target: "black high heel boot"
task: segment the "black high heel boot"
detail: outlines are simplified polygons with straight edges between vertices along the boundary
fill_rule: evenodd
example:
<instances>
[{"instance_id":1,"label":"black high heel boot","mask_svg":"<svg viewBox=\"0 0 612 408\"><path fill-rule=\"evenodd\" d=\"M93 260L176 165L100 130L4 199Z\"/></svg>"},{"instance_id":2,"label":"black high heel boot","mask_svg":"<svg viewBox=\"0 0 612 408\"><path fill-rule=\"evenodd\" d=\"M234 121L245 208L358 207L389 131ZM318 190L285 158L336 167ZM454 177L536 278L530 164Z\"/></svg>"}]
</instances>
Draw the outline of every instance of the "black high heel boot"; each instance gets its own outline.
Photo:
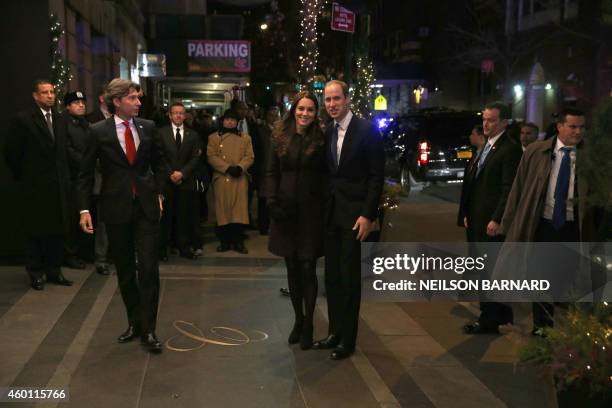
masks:
<instances>
[{"instance_id":1,"label":"black high heel boot","mask_svg":"<svg viewBox=\"0 0 612 408\"><path fill-rule=\"evenodd\" d=\"M308 325L304 324L302 328L301 335L299 340L300 344L300 348L303 350L307 350L312 348L313 344L313 326L312 324Z\"/></svg>"},{"instance_id":2,"label":"black high heel boot","mask_svg":"<svg viewBox=\"0 0 612 408\"><path fill-rule=\"evenodd\" d=\"M300 275L302 286L304 305L304 321L302 330L302 334L300 338L300 348L303 350L307 350L313 348L313 316L316 302L318 287L316 272L316 260L300 261Z\"/></svg>"},{"instance_id":3,"label":"black high heel boot","mask_svg":"<svg viewBox=\"0 0 612 408\"><path fill-rule=\"evenodd\" d=\"M288 283L290 293L290 297L294 312L295 318L294 326L289 336L288 341L289 344L296 344L300 342L301 333L304 320L303 305L303 297L299 272L299 264L295 258L285 258L286 262Z\"/></svg>"},{"instance_id":4,"label":"black high heel boot","mask_svg":"<svg viewBox=\"0 0 612 408\"><path fill-rule=\"evenodd\" d=\"M296 344L300 342L301 340L303 326L303 322L301 321L296 321L292 330L288 338L288 343L291 344Z\"/></svg>"}]
</instances>

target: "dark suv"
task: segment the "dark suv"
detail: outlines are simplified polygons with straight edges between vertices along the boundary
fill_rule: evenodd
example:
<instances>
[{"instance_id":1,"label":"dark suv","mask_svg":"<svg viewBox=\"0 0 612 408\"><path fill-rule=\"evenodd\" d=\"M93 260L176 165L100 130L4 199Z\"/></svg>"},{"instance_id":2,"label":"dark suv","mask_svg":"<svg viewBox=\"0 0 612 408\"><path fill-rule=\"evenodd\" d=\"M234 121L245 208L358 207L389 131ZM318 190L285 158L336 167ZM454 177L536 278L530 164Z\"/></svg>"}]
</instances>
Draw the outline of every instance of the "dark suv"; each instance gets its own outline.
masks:
<instances>
[{"instance_id":1,"label":"dark suv","mask_svg":"<svg viewBox=\"0 0 612 408\"><path fill-rule=\"evenodd\" d=\"M459 180L463 179L465 166L472 156L472 149L469 142L469 136L474 126L482 123L481 112L444 110L424 110L387 120L388 125L383 131L386 158L385 177L401 181L402 187L408 192L416 181L436 181Z\"/></svg>"}]
</instances>

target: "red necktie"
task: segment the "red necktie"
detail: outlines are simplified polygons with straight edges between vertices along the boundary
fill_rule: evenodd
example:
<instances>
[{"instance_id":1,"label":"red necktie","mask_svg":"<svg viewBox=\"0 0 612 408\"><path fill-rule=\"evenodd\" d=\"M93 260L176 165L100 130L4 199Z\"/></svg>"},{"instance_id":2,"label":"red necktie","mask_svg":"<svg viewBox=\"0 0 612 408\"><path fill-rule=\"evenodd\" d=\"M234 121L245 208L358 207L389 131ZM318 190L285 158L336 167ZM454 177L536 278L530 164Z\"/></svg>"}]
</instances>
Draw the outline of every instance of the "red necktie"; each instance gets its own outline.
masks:
<instances>
[{"instance_id":1,"label":"red necktie","mask_svg":"<svg viewBox=\"0 0 612 408\"><path fill-rule=\"evenodd\" d=\"M135 160L136 152L135 144L131 130L128 122L124 121L123 123L126 128L125 133L125 138L126 154L130 165L134 165L133 164Z\"/></svg>"},{"instance_id":2,"label":"red necktie","mask_svg":"<svg viewBox=\"0 0 612 408\"><path fill-rule=\"evenodd\" d=\"M135 160L136 152L135 144L129 123L130 122L124 121L123 123L126 128L125 133L125 137L126 155L129 162L132 166ZM137 196L136 188L132 180L131 184L133 196Z\"/></svg>"}]
</instances>

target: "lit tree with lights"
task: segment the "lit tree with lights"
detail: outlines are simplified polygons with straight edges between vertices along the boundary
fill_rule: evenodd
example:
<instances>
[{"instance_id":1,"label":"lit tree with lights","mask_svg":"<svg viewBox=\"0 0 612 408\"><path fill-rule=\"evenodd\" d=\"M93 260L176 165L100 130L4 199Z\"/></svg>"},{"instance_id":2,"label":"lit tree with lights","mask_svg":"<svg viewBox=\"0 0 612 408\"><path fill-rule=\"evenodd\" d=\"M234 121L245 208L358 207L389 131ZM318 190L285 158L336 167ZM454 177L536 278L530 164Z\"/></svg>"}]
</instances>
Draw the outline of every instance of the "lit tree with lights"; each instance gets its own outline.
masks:
<instances>
[{"instance_id":1,"label":"lit tree with lights","mask_svg":"<svg viewBox=\"0 0 612 408\"><path fill-rule=\"evenodd\" d=\"M369 120L372 116L372 94L373 96L372 86L375 81L374 70L372 62L367 57L358 57L356 61L357 77L351 100L351 110L358 116Z\"/></svg>"},{"instance_id":2,"label":"lit tree with lights","mask_svg":"<svg viewBox=\"0 0 612 408\"><path fill-rule=\"evenodd\" d=\"M328 0L301 0L302 8L300 12L301 16L301 38L302 52L299 58L299 64L298 77L302 84L309 84L313 82L317 66L317 62L319 54L317 43L317 21Z\"/></svg>"},{"instance_id":3,"label":"lit tree with lights","mask_svg":"<svg viewBox=\"0 0 612 408\"><path fill-rule=\"evenodd\" d=\"M50 29L51 39L51 80L54 86L58 100L62 100L69 82L72 78L69 64L64 59L60 49L60 41L65 32L62 24L53 13L50 17L51 21Z\"/></svg>"}]
</instances>

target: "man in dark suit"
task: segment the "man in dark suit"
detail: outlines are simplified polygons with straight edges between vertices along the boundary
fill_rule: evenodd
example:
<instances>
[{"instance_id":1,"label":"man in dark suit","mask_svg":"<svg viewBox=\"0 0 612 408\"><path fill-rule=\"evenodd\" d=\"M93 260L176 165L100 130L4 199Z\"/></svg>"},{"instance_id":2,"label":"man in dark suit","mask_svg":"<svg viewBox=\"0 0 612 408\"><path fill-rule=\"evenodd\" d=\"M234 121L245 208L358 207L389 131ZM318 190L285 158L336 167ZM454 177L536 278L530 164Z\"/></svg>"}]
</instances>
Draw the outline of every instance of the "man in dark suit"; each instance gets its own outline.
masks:
<instances>
[{"instance_id":1,"label":"man in dark suit","mask_svg":"<svg viewBox=\"0 0 612 408\"><path fill-rule=\"evenodd\" d=\"M159 246L159 223L162 207L162 193L168 170L163 157L155 125L152 121L137 118L141 104L139 97L140 86L128 80L116 78L108 84L105 95L106 103L113 116L92 126L92 137L84 153L78 184L81 213L80 224L84 231L90 233L94 232L89 210L96 160L100 161L102 187L98 204L101 218L106 224L110 251L116 266L119 285L127 313L129 328L117 339L121 343L128 342L140 335L142 345L151 352L161 352L162 346L155 334L159 292L158 250ZM139 268L137 276L135 253L138 257Z\"/></svg>"},{"instance_id":2,"label":"man in dark suit","mask_svg":"<svg viewBox=\"0 0 612 408\"><path fill-rule=\"evenodd\" d=\"M186 109L182 103L173 103L169 109L170 126L162 127L159 131L163 152L169 166L169 172L165 190L165 211L162 217L162 235L160 241L160 260L167 260L167 253L170 235L174 237L176 245L181 256L190 259L195 259L196 257L192 248L191 235L191 223L199 224L199 220L193 217L192 200L198 198L196 181L201 151L199 136L196 132L184 125ZM199 208L199 203L195 208Z\"/></svg>"},{"instance_id":3,"label":"man in dark suit","mask_svg":"<svg viewBox=\"0 0 612 408\"><path fill-rule=\"evenodd\" d=\"M477 163L479 156L487 141L484 132L482 125L475 125L469 137L472 148L472 156L465 168L464 175L464 182L468 175L474 168ZM467 184L465 181L462 185L462 189L460 199L457 220L457 226L465 228L464 219L466 215L466 207L468 196L468 192L466 188ZM469 235L469 230L466 229L467 240L470 242L473 241Z\"/></svg>"},{"instance_id":4,"label":"man in dark suit","mask_svg":"<svg viewBox=\"0 0 612 408\"><path fill-rule=\"evenodd\" d=\"M108 240L105 223L101 221L98 213L97 204L100 192L101 184L101 177L99 171L99 167L97 164L95 172L95 179L92 193L93 195L93 215L95 227L94 242L94 261L96 270L99 274L106 275L110 274L108 254ZM109 118L112 116L107 107L104 97L106 86L100 86L98 93L98 108L86 115L86 119L91 125Z\"/></svg>"},{"instance_id":5,"label":"man in dark suit","mask_svg":"<svg viewBox=\"0 0 612 408\"><path fill-rule=\"evenodd\" d=\"M463 220L464 226L467 230L468 239L472 242L495 242L500 240L497 234L505 208L508 195L510 191L522 153L520 144L508 136L506 129L510 115L510 110L506 105L500 102L494 102L486 105L483 111L483 129L487 142L480 152L475 158L464 179L462 205L465 211ZM481 314L477 321L464 326L464 331L469 334L497 333L499 325L513 322L512 310L510 306L493 302L480 302Z\"/></svg>"},{"instance_id":6,"label":"man in dark suit","mask_svg":"<svg viewBox=\"0 0 612 408\"><path fill-rule=\"evenodd\" d=\"M65 250L64 261L64 265L70 268L77 269L85 269L85 262L79 257L87 254L89 235L85 236L79 227L79 216L76 198L76 181L83 153L87 140L90 136L90 128L89 124L85 118L86 100L85 94L79 91L74 91L65 95L64 100L65 111L61 115L66 126L67 148L69 163L71 184L69 204L70 212L69 220L66 231L64 245Z\"/></svg>"},{"instance_id":7,"label":"man in dark suit","mask_svg":"<svg viewBox=\"0 0 612 408\"><path fill-rule=\"evenodd\" d=\"M337 360L346 358L353 354L356 344L361 296L360 243L367 238L378 215L378 207L383 188L384 176L384 154L382 140L377 129L367 121L357 117L349 110L350 99L348 95L348 86L343 82L334 80L327 83L324 90L325 108L333 120L327 127L327 163L329 175L329 188L326 206L325 261L325 277L328 305L329 329L327 338L318 341L312 346L316 349L333 349L330 358Z\"/></svg>"},{"instance_id":8,"label":"man in dark suit","mask_svg":"<svg viewBox=\"0 0 612 408\"><path fill-rule=\"evenodd\" d=\"M106 86L101 86L98 93L98 99L99 107L93 111L86 115L86 119L90 124L94 124L100 121L107 119L112 115L109 111L104 99L104 95Z\"/></svg>"},{"instance_id":9,"label":"man in dark suit","mask_svg":"<svg viewBox=\"0 0 612 408\"><path fill-rule=\"evenodd\" d=\"M36 290L44 289L44 275L47 281L66 286L73 284L62 275L61 268L63 249L63 236L69 217L68 211L69 177L65 129L61 118L54 109L56 98L54 87L49 80L36 80L34 84L32 94L35 104L30 110L19 113L11 122L6 138L5 159L8 167L23 191L23 225L26 238L25 259L26 269L30 277L31 287Z\"/></svg>"}]
</instances>

